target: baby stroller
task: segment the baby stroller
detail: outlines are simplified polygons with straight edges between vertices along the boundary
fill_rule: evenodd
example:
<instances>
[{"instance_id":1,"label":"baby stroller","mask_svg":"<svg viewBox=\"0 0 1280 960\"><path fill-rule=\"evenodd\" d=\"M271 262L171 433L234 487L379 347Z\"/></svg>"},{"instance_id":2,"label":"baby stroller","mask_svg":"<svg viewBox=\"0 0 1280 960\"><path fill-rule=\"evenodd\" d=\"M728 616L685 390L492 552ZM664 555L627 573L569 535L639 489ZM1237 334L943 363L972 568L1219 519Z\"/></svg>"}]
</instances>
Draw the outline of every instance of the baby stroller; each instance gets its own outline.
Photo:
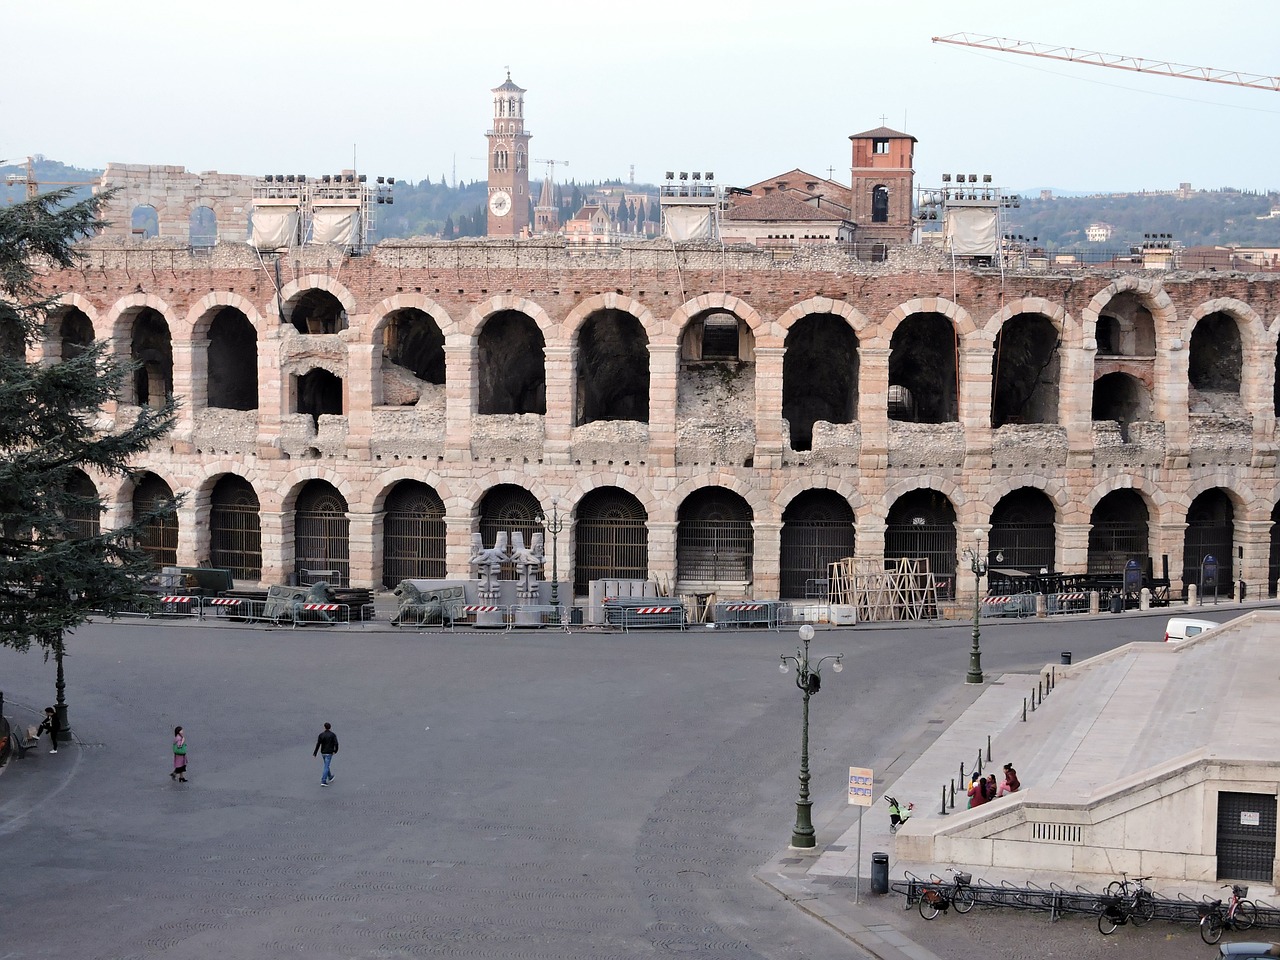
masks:
<instances>
[{"instance_id":1,"label":"baby stroller","mask_svg":"<svg viewBox=\"0 0 1280 960\"><path fill-rule=\"evenodd\" d=\"M885 794L884 799L889 803L889 809L891 828L891 833L895 833L898 828L909 819L914 809L914 803L910 802L903 807L895 797Z\"/></svg>"}]
</instances>

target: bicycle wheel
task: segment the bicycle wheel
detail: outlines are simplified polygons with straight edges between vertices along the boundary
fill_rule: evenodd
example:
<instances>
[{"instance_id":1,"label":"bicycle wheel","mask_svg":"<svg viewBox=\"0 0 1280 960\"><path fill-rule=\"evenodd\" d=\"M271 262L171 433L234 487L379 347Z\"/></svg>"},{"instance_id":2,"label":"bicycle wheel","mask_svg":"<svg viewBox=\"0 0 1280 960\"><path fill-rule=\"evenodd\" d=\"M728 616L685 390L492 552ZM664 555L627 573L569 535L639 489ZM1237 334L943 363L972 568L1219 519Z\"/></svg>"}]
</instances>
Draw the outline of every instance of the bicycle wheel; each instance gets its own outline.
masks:
<instances>
[{"instance_id":1,"label":"bicycle wheel","mask_svg":"<svg viewBox=\"0 0 1280 960\"><path fill-rule=\"evenodd\" d=\"M936 899L929 896L934 891L926 891L926 895L923 895L919 901L919 911L922 917L927 920L931 920L937 917L939 909ZM934 898L938 895L934 894Z\"/></svg>"},{"instance_id":2,"label":"bicycle wheel","mask_svg":"<svg viewBox=\"0 0 1280 960\"><path fill-rule=\"evenodd\" d=\"M1137 896L1133 905L1130 915L1131 922L1136 926L1141 926L1153 918L1155 911L1155 901L1152 895L1144 891Z\"/></svg>"},{"instance_id":3,"label":"bicycle wheel","mask_svg":"<svg viewBox=\"0 0 1280 960\"><path fill-rule=\"evenodd\" d=\"M1114 881L1109 883L1105 890L1106 895L1112 897L1119 897L1127 894L1127 884L1121 881Z\"/></svg>"},{"instance_id":4,"label":"bicycle wheel","mask_svg":"<svg viewBox=\"0 0 1280 960\"><path fill-rule=\"evenodd\" d=\"M1117 928L1118 924L1112 911L1107 908L1103 908L1098 914L1097 925L1099 932L1104 935L1108 935L1114 932Z\"/></svg>"},{"instance_id":5,"label":"bicycle wheel","mask_svg":"<svg viewBox=\"0 0 1280 960\"><path fill-rule=\"evenodd\" d=\"M1223 928L1223 920L1220 914L1214 913L1203 917L1200 922L1200 932L1203 940L1208 944L1215 944L1220 940Z\"/></svg>"},{"instance_id":6,"label":"bicycle wheel","mask_svg":"<svg viewBox=\"0 0 1280 960\"><path fill-rule=\"evenodd\" d=\"M1251 900L1239 900L1233 918L1237 930L1249 930L1258 923L1256 906Z\"/></svg>"},{"instance_id":7,"label":"bicycle wheel","mask_svg":"<svg viewBox=\"0 0 1280 960\"><path fill-rule=\"evenodd\" d=\"M956 888L952 896L952 904L958 913L964 914L970 911L973 907L976 901L976 896L974 891L971 886L964 885Z\"/></svg>"}]
</instances>

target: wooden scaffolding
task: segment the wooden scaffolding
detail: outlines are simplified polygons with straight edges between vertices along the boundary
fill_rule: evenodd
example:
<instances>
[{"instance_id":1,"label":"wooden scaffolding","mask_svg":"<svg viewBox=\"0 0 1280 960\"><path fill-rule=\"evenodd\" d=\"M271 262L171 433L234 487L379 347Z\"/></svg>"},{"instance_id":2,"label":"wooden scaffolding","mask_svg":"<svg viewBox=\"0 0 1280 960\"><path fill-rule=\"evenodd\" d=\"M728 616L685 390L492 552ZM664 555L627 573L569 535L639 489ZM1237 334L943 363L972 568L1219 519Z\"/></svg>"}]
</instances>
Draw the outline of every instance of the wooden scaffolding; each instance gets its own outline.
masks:
<instances>
[{"instance_id":1,"label":"wooden scaffolding","mask_svg":"<svg viewBox=\"0 0 1280 960\"><path fill-rule=\"evenodd\" d=\"M927 558L911 558L849 557L829 564L830 603L854 606L858 622L932 619L938 616L938 597L936 581Z\"/></svg>"}]
</instances>

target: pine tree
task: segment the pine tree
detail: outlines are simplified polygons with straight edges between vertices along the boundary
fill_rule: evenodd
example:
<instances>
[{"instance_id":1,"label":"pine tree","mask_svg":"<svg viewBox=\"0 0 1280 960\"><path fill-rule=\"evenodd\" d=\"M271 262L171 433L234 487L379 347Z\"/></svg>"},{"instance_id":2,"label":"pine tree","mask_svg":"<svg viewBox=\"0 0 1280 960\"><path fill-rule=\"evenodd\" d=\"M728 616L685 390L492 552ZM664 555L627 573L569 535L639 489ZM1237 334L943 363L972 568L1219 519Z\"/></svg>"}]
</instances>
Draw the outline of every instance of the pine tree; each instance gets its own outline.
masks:
<instances>
[{"instance_id":1,"label":"pine tree","mask_svg":"<svg viewBox=\"0 0 1280 960\"><path fill-rule=\"evenodd\" d=\"M143 529L156 515L137 517L127 526L97 533L96 519L104 508L95 487L82 483L86 473L119 477L134 476L133 466L152 444L168 432L175 418L173 401L160 408L144 407L133 424L104 434L94 426L101 406L116 398L131 368L108 355L104 342L94 343L78 356L50 364L28 361L26 349L43 336L47 319L59 300L38 288L37 269L72 267L82 256L73 243L101 225L96 213L107 194L72 204L65 188L0 210L0 369L0 644L26 651L33 643L58 661L58 713L66 729L62 666L65 633L86 621L93 610L109 614L135 606L141 600L141 576L154 570L152 561L138 545ZM173 513L169 504L159 514Z\"/></svg>"},{"instance_id":2,"label":"pine tree","mask_svg":"<svg viewBox=\"0 0 1280 960\"><path fill-rule=\"evenodd\" d=\"M447 240L453 240L456 234L454 222L452 216L450 215L446 217L442 233L442 239Z\"/></svg>"}]
</instances>

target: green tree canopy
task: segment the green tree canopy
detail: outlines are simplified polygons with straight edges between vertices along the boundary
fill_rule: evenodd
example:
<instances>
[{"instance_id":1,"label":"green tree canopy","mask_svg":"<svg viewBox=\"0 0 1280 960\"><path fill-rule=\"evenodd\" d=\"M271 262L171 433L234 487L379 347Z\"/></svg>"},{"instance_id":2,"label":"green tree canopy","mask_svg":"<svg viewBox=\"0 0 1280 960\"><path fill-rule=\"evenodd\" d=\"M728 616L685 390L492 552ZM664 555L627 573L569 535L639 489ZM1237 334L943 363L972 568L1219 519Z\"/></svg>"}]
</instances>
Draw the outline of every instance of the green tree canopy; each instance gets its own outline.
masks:
<instances>
[{"instance_id":1,"label":"green tree canopy","mask_svg":"<svg viewBox=\"0 0 1280 960\"><path fill-rule=\"evenodd\" d=\"M83 484L83 477L132 476L132 463L171 428L175 407L144 408L130 427L102 432L96 423L100 407L116 397L129 368L108 355L100 342L78 356L55 363L30 363L26 348L40 340L58 298L45 295L37 283L40 269L72 267L80 258L73 242L97 229L100 197L70 204L66 189L0 209L0 365L0 644L26 649L33 643L60 654L63 632L85 621L92 611L114 612L138 601L140 576L153 566L137 543L142 526L153 517L135 517L131 525L103 532L82 518L97 518L103 509L96 487Z\"/></svg>"}]
</instances>

